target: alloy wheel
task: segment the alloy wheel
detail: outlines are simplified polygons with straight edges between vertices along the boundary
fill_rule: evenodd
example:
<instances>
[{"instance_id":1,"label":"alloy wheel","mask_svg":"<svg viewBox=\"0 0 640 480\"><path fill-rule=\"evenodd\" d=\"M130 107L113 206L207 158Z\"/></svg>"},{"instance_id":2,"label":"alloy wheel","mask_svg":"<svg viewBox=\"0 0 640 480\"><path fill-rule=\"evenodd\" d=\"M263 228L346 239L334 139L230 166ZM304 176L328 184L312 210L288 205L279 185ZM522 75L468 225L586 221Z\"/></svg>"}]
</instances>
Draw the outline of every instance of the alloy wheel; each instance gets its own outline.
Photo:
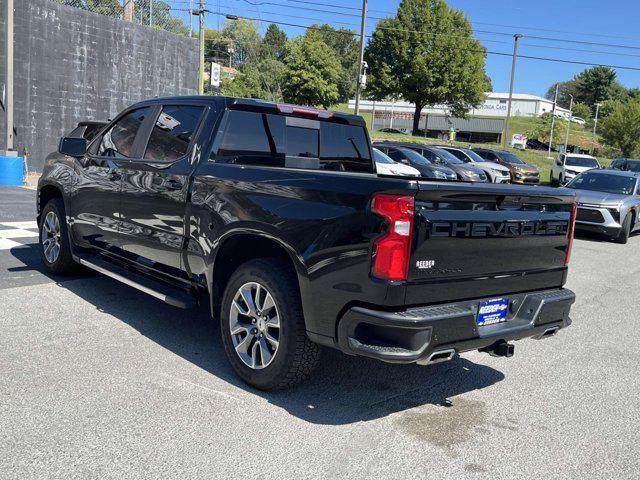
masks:
<instances>
[{"instance_id":1,"label":"alloy wheel","mask_svg":"<svg viewBox=\"0 0 640 480\"><path fill-rule=\"evenodd\" d=\"M256 370L266 368L272 361L277 353L280 339L280 322L279 313L272 295L264 286L256 282L248 282L240 287L235 295L231 305L229 319L229 327L234 349L245 365Z\"/></svg>"},{"instance_id":2,"label":"alloy wheel","mask_svg":"<svg viewBox=\"0 0 640 480\"><path fill-rule=\"evenodd\" d=\"M42 225L41 234L41 242L45 258L51 264L55 263L59 256L61 251L60 234L60 222L55 212L49 211L45 217Z\"/></svg>"}]
</instances>

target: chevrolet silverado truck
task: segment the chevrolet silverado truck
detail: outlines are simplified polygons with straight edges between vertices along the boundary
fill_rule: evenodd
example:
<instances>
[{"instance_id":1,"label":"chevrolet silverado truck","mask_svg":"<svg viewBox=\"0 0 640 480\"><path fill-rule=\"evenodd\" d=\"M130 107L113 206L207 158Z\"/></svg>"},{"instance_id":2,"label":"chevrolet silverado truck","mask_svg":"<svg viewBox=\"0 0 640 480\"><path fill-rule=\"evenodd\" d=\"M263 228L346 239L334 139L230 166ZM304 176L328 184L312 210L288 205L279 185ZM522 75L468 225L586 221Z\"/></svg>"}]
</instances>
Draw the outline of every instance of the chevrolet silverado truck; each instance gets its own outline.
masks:
<instances>
[{"instance_id":1,"label":"chevrolet silverado truck","mask_svg":"<svg viewBox=\"0 0 640 480\"><path fill-rule=\"evenodd\" d=\"M449 360L463 352L478 350L504 357L513 355L513 340L548 337L570 324L569 311L575 295L565 287L576 211L571 190L377 176L369 136L362 117L258 100L212 96L159 98L131 105L92 138L62 138L57 152L48 156L38 187L37 210L42 260L47 271L61 275L83 265L176 307L187 309L205 301L220 326L223 348L234 371L246 382L260 389L288 388L309 376L323 346L388 362L428 364Z\"/></svg>"}]
</instances>

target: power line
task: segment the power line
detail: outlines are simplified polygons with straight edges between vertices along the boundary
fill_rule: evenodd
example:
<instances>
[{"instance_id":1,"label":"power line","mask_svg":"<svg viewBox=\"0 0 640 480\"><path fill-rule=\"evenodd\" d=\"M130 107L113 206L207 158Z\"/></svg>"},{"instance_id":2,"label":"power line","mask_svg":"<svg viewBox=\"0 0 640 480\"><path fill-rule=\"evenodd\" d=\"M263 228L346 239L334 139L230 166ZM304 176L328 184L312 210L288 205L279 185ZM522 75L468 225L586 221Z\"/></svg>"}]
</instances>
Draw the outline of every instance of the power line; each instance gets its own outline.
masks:
<instances>
[{"instance_id":1,"label":"power line","mask_svg":"<svg viewBox=\"0 0 640 480\"><path fill-rule=\"evenodd\" d=\"M526 47L568 51L598 54L615 56L634 57L640 57L640 54L635 54L616 52L610 52L595 50L582 49L549 45L535 44L526 43L526 35L522 46ZM257 14L261 13L269 15L278 15L284 17L306 20L322 23L324 21L318 18L291 14L285 14L278 12L262 11ZM417 33L434 36L448 36L447 34L431 32L431 33L392 27L386 27L378 25L378 28L383 30L409 32L410 33ZM512 42L482 38L476 39L486 43L509 44ZM333 24L357 27L357 25L351 23L336 21L332 21ZM489 33L481 30L475 33Z\"/></svg>"},{"instance_id":2,"label":"power line","mask_svg":"<svg viewBox=\"0 0 640 480\"><path fill-rule=\"evenodd\" d=\"M532 39L555 42L597 46L603 46L611 48L627 49L636 50L640 50L639 46L606 43L600 42L593 42L552 37L526 35L526 37ZM338 15L356 18L360 18L360 14L340 12L329 10L325 8L313 8L301 6L297 6L296 9L328 14ZM229 1L243 2L255 6L270 5L279 7L290 8L290 5L275 1L232 0ZM476 33L482 33L492 35L513 37L513 33L501 32L490 30L480 30L476 29ZM298 3L309 3L313 4L313 2L298 0L282 0ZM370 19L377 20L382 20L386 17L381 17L369 16ZM556 31L560 33L575 34L571 32ZM527 27L522 27L523 30L532 29ZM277 15L284 15L278 12ZM326 6L333 6L327 4Z\"/></svg>"},{"instance_id":3,"label":"power line","mask_svg":"<svg viewBox=\"0 0 640 480\"><path fill-rule=\"evenodd\" d=\"M240 18L253 21L264 21L275 24L312 30L322 31L335 34L354 36L356 32L340 31L328 31L319 27L304 25L261 18L257 18L237 15L229 13L207 11L213 14L227 17L228 14L233 19ZM588 62L570 60L564 59L526 55L520 55L517 57L527 59L560 63L565 63L588 66L604 66L616 69L636 71L640 71L640 67L634 67ZM511 53L490 51L488 50L473 49L458 47L450 47L465 51L473 51L479 53L484 53L492 55L513 57ZM372 38L372 35L364 35L368 38Z\"/></svg>"}]
</instances>

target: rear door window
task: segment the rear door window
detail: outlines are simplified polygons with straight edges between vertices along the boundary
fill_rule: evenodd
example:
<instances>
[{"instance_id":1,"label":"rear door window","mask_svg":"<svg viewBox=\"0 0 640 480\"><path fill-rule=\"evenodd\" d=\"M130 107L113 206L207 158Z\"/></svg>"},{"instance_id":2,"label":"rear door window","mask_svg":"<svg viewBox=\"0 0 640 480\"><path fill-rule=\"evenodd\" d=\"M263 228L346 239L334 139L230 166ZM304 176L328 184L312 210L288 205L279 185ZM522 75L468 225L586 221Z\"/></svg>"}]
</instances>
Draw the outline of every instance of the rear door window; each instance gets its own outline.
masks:
<instances>
[{"instance_id":1,"label":"rear door window","mask_svg":"<svg viewBox=\"0 0 640 480\"><path fill-rule=\"evenodd\" d=\"M277 166L283 167L285 162L284 141L284 121L273 115L241 111L228 111L226 124L222 124L224 131L220 131L221 141L217 151L212 152L211 159L219 163L245 164L250 165Z\"/></svg>"},{"instance_id":2,"label":"rear door window","mask_svg":"<svg viewBox=\"0 0 640 480\"><path fill-rule=\"evenodd\" d=\"M204 110L204 106L186 105L165 105L162 109L153 127L144 155L144 159L166 162L173 162L187 154L189 147L198 127Z\"/></svg>"},{"instance_id":3,"label":"rear door window","mask_svg":"<svg viewBox=\"0 0 640 480\"><path fill-rule=\"evenodd\" d=\"M96 154L102 156L120 158L132 158L136 153L134 150L134 142L142 124L151 112L151 107L143 107L130 112L118 120L102 137L99 143Z\"/></svg>"}]
</instances>

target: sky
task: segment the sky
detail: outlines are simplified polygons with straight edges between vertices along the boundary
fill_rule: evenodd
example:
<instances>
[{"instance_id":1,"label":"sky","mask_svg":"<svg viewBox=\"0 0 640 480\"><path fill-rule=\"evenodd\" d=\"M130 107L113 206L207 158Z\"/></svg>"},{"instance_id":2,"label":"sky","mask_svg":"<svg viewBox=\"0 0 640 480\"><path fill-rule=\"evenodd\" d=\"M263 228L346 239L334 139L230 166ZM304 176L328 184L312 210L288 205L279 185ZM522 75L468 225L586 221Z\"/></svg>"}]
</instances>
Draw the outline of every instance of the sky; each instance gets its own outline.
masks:
<instances>
[{"instance_id":1,"label":"sky","mask_svg":"<svg viewBox=\"0 0 640 480\"><path fill-rule=\"evenodd\" d=\"M449 0L450 7L463 11L473 26L475 35L489 51L506 53L510 56L487 55L486 70L496 92L508 92L514 32L525 34L519 43L519 55L546 57L562 60L557 62L518 58L514 92L543 95L554 82L570 79L589 66L566 63L571 61L632 67L639 70L616 69L619 81L626 87L640 87L640 0L523 0ZM351 28L359 32L361 0L206 0L206 8L211 11L259 18L262 31L273 21L305 25L316 23L327 23L336 27ZM367 34L373 33L378 18L395 14L399 0L368 0ZM224 24L224 18L214 14L208 14L205 21L208 28L215 28ZM305 32L302 28L280 25L291 37ZM177 8L198 0L175 0L168 2ZM565 41L530 38L532 36L560 39Z\"/></svg>"}]
</instances>

